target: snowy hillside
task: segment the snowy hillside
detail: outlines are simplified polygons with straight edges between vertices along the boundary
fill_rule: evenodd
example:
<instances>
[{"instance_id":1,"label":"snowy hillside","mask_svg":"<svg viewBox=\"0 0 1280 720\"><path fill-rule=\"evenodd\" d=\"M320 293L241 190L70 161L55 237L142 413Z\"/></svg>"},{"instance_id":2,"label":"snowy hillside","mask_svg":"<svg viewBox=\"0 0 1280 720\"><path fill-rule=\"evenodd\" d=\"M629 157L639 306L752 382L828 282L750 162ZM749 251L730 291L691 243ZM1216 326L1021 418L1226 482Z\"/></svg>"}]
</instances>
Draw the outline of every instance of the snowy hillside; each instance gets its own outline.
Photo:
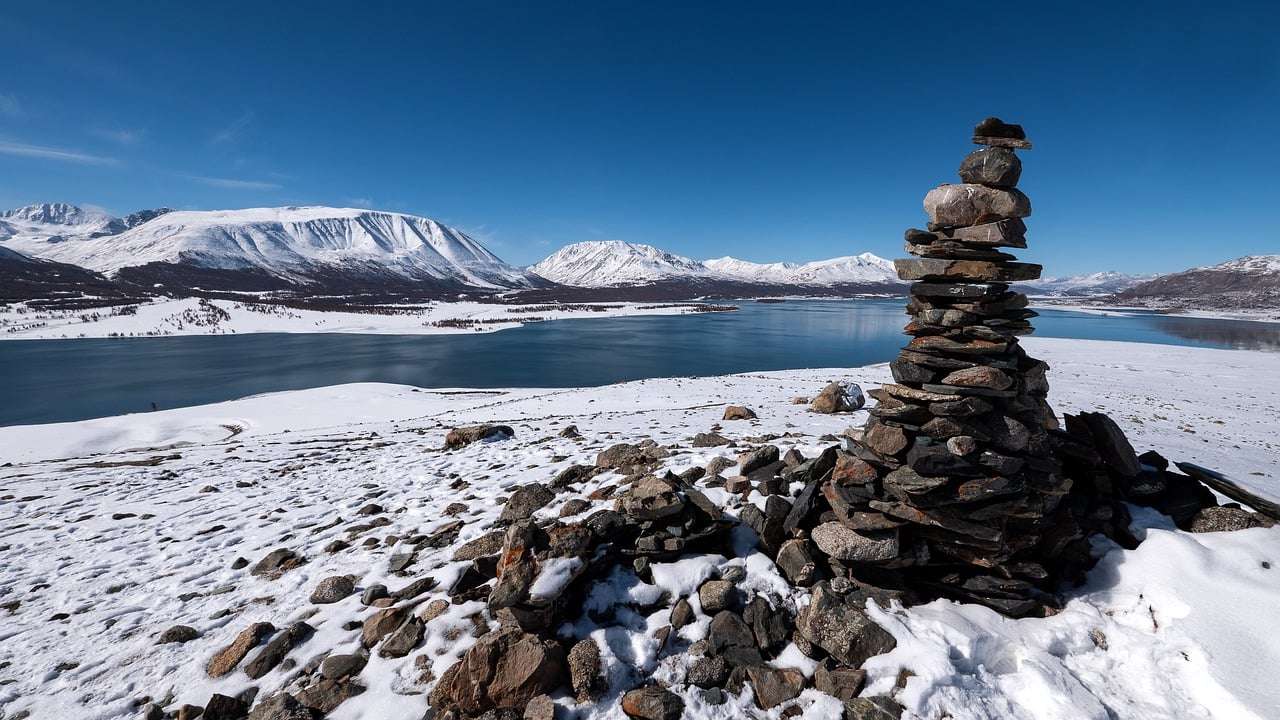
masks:
<instances>
[{"instance_id":1,"label":"snowy hillside","mask_svg":"<svg viewBox=\"0 0 1280 720\"><path fill-rule=\"evenodd\" d=\"M741 280L771 284L832 285L844 283L861 283L894 282L898 279L892 263L871 253L863 253L858 255L833 258L800 264L782 262L762 264L726 257L704 261L704 265L718 274Z\"/></svg>"},{"instance_id":2,"label":"snowy hillside","mask_svg":"<svg viewBox=\"0 0 1280 720\"><path fill-rule=\"evenodd\" d=\"M1032 282L1019 284L1024 292L1032 295L1047 296L1082 296L1103 295L1117 293L1153 278L1153 275L1132 275L1109 271L1081 275L1043 278Z\"/></svg>"},{"instance_id":3,"label":"snowy hillside","mask_svg":"<svg viewBox=\"0 0 1280 720\"><path fill-rule=\"evenodd\" d=\"M561 284L579 287L607 287L681 280L694 280L706 282L724 281L768 285L794 285L825 286L846 283L869 283L896 282L897 278L891 262L869 253L799 264L782 262L763 264L726 257L700 262L646 245L615 241L594 241L568 245L529 269L537 275Z\"/></svg>"},{"instance_id":4,"label":"snowy hillside","mask_svg":"<svg viewBox=\"0 0 1280 720\"><path fill-rule=\"evenodd\" d=\"M308 284L316 280L353 277L432 282L488 289L532 286L533 282L522 270L507 264L464 233L427 218L397 213L326 207L295 207L213 211L143 212L120 221L106 216L89 218L75 206L32 206L49 208L49 213L26 208L7 214L5 220L22 228L5 241L10 247L29 255L77 265L109 275L154 263L220 271L247 271L294 284ZM49 232L64 227L88 230L71 234ZM121 228L119 234L92 236L115 227Z\"/></svg>"},{"instance_id":5,"label":"snowy hillside","mask_svg":"<svg viewBox=\"0 0 1280 720\"><path fill-rule=\"evenodd\" d=\"M1120 299L1156 307L1181 307L1227 309L1252 309L1280 307L1280 255L1254 255L1231 260L1217 265L1194 268L1181 272L1160 276L1127 289L1119 294Z\"/></svg>"},{"instance_id":6,"label":"snowy hillside","mask_svg":"<svg viewBox=\"0 0 1280 720\"><path fill-rule=\"evenodd\" d=\"M113 233L122 231L127 228L121 220L99 210L81 208L67 203L40 203L0 212L0 241L10 241L11 245L25 246L31 244L54 242L69 238L85 238L97 233ZM24 247L11 247L21 252ZM29 250L26 254L39 255Z\"/></svg>"},{"instance_id":7,"label":"snowy hillside","mask_svg":"<svg viewBox=\"0 0 1280 720\"><path fill-rule=\"evenodd\" d=\"M568 245L530 268L536 275L556 283L580 287L604 287L620 285L653 283L660 280L712 277L713 273L697 261L660 250L652 246L618 241L590 241Z\"/></svg>"}]
</instances>

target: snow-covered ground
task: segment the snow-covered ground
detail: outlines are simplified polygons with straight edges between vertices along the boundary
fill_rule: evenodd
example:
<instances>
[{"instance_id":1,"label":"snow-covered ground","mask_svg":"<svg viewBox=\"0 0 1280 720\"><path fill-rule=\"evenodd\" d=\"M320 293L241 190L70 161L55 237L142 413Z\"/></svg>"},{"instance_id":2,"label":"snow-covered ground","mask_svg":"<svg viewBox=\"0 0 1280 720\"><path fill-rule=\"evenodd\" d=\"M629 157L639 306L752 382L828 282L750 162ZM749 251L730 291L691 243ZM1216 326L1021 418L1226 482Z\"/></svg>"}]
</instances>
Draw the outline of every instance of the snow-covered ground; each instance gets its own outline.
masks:
<instances>
[{"instance_id":1,"label":"snow-covered ground","mask_svg":"<svg viewBox=\"0 0 1280 720\"><path fill-rule=\"evenodd\" d=\"M360 589L381 581L393 589L428 574L447 586L463 565L449 560L457 546L487 532L503 506L492 501L518 484L547 480L572 463L592 464L596 453L612 443L649 437L663 445L678 445L666 466L678 472L733 450L689 448L688 437L717 425L733 440L768 434L810 456L831 443L819 437L865 421L866 415L818 416L789 401L839 377L871 388L890 378L886 365L860 368L781 371L699 379L655 379L590 389L469 391L362 383L267 395L208 406L55 425L1 428L0 477L0 717L30 711L32 718L132 718L143 695L203 705L213 691L231 695L256 684L264 697L287 680L281 667L252 682L238 671L216 680L205 675L204 662L252 621L285 624L305 617L317 633L289 656L301 664L331 650L351 652L359 640L341 626L362 610L355 596L329 606L306 600L320 577L353 573ZM868 694L891 693L903 669L911 672L895 695L913 718L1098 718L1280 718L1280 614L1280 528L1194 535L1173 530L1162 517L1137 511L1146 540L1135 552L1100 546L1101 562L1059 615L1011 621L981 607L940 601L916 608L874 608L874 617L899 640L894 652L869 660ZM1217 469L1262 494L1280 498L1280 370L1274 354L1093 341L1029 339L1026 349L1051 363L1052 403L1060 413L1095 408L1112 414L1137 447ZM341 704L331 717L418 720L427 706L416 657L437 676L475 640L466 630L473 603L454 607L430 624L424 645L402 660L372 657L360 677L369 690ZM408 578L390 573L386 562L397 547L383 543L324 553L369 501L383 505L388 524L370 533L379 538L427 533L449 521L444 508L460 501L466 525L453 545L419 554ZM662 617L640 618L641 630L600 633L606 672L613 678L680 678L682 656L663 656L647 631L667 621ZM753 587L788 587L761 555L705 556L654 566L655 589L687 594L715 564L744 564ZM309 562L273 581L230 568L237 556L256 561L279 546L302 552ZM448 427L498 421L514 427L515 439L440 451ZM557 697L569 718L623 718L614 694L591 709ZM743 716L749 700L713 707L689 697L687 718ZM156 645L156 634L176 624L191 625L201 636L187 643ZM555 517L563 502L619 479L606 472L538 513ZM799 700L810 718L829 716L833 704L810 690ZM756 409L758 421L721 422L723 407L733 402ZM706 632L708 617L679 631L688 640ZM559 436L572 423L582 438ZM805 668L796 652L782 656Z\"/></svg>"},{"instance_id":2,"label":"snow-covered ground","mask_svg":"<svg viewBox=\"0 0 1280 720\"><path fill-rule=\"evenodd\" d=\"M468 301L437 302L402 306L396 314L306 310L243 302L188 298L157 300L133 307L137 311L113 311L109 309L66 311L35 310L21 304L0 308L0 339L46 339L268 333L439 334L490 332L517 327L525 323L557 319L679 314L698 310L689 303L663 304L612 303L578 304L506 305Z\"/></svg>"}]
</instances>

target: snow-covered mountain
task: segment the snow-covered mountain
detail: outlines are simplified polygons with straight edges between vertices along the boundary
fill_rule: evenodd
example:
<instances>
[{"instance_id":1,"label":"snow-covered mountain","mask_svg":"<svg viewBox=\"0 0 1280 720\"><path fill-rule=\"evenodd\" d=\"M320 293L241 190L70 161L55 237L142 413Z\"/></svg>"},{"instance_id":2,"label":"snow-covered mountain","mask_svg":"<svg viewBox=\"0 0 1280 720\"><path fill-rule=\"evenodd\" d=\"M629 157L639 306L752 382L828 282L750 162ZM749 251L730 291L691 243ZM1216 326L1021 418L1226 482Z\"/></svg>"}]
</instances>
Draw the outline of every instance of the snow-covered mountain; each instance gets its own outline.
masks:
<instances>
[{"instance_id":1,"label":"snow-covered mountain","mask_svg":"<svg viewBox=\"0 0 1280 720\"><path fill-rule=\"evenodd\" d=\"M1132 275L1111 271L1106 271L1087 274L1061 277L1050 277L1024 283L1017 283L1020 290L1034 296L1058 296L1079 297L1114 294L1151 279L1155 275Z\"/></svg>"},{"instance_id":2,"label":"snow-covered mountain","mask_svg":"<svg viewBox=\"0 0 1280 720\"><path fill-rule=\"evenodd\" d=\"M704 266L721 275L747 281L769 284L826 286L849 283L887 283L899 281L892 262L870 253L809 262L801 264L784 262L768 263L756 263L725 257L705 261Z\"/></svg>"},{"instance_id":3,"label":"snow-covered mountain","mask_svg":"<svg viewBox=\"0 0 1280 720\"><path fill-rule=\"evenodd\" d=\"M1124 298L1146 298L1189 299L1230 296L1247 306L1254 301L1270 297L1273 305L1280 291L1280 255L1252 255L1209 266L1199 267L1180 272L1160 276L1133 286L1118 295Z\"/></svg>"},{"instance_id":4,"label":"snow-covered mountain","mask_svg":"<svg viewBox=\"0 0 1280 720\"><path fill-rule=\"evenodd\" d=\"M595 288L640 285L674 281L685 281L705 283L726 282L776 286L830 286L844 284L889 283L898 281L892 263L869 253L806 263L757 263L726 257L701 262L647 245L615 241L590 241L566 246L529 269L532 273L562 285Z\"/></svg>"},{"instance_id":5,"label":"snow-covered mountain","mask_svg":"<svg viewBox=\"0 0 1280 720\"><path fill-rule=\"evenodd\" d=\"M666 252L652 246L618 241L590 241L567 245L528 269L532 272L550 281L564 285L593 288L645 284L668 280L695 278L713 278L716 274L701 263L692 259Z\"/></svg>"},{"instance_id":6,"label":"snow-covered mountain","mask_svg":"<svg viewBox=\"0 0 1280 720\"><path fill-rule=\"evenodd\" d=\"M78 265L110 276L145 282L155 275L167 283L186 276L191 283L210 282L211 275L249 285L325 286L333 290L345 285L411 285L418 283L444 288L497 289L531 287L538 282L522 270L504 262L466 234L425 217L349 208L293 207L214 211L146 211L121 219L88 213L72 206L54 205L24 208L4 214L4 220L19 228L0 241L27 255ZM63 227L76 232L49 232Z\"/></svg>"}]
</instances>

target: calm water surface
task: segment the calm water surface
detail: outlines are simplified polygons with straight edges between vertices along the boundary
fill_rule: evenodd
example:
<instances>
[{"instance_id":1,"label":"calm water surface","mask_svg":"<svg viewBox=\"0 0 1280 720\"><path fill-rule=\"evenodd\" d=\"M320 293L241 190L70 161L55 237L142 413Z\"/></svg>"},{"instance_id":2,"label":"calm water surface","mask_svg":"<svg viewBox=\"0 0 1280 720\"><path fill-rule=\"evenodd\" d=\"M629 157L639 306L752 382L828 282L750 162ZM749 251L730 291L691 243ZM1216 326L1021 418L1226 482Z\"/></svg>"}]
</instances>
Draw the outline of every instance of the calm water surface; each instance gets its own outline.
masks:
<instances>
[{"instance_id":1,"label":"calm water surface","mask_svg":"<svg viewBox=\"0 0 1280 720\"><path fill-rule=\"evenodd\" d=\"M599 385L648 377L703 375L814 367L848 367L891 360L906 339L900 333L905 320L902 300L853 300L849 301L790 301L778 304L741 302L739 311L682 316L581 319L541 323L489 334L439 336L316 334L270 334L155 338L0 341L0 425L58 422L132 412L216 402L259 393L355 382L388 382L430 387L555 387ZM1035 321L1038 336L1131 341L1207 347L1280 351L1280 324L1171 317L1152 314L1116 317L1046 309Z\"/></svg>"}]
</instances>

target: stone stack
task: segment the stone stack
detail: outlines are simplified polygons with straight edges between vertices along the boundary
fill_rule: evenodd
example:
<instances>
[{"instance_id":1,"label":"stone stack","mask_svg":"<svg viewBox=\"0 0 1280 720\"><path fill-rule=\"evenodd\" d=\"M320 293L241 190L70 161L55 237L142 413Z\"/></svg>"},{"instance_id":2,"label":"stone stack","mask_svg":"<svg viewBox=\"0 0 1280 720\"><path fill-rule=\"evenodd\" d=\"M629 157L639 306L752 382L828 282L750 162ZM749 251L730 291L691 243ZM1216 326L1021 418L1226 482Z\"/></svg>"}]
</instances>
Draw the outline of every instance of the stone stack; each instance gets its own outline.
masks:
<instances>
[{"instance_id":1,"label":"stone stack","mask_svg":"<svg viewBox=\"0 0 1280 720\"><path fill-rule=\"evenodd\" d=\"M1061 508L1072 483L1062 473L1049 432L1058 426L1047 401L1046 364L1025 354L1017 338L1032 331L1026 296L1011 289L1009 282L1038 279L1041 266L1017 261L1008 248L1026 248L1024 218L1031 214L1030 199L1016 188L1022 167L1015 150L1031 148L1021 127L990 118L976 126L973 141L980 146L959 165L960 184L944 184L926 194L927 230L907 230L906 248L915 258L895 261L899 277L912 282L905 333L912 338L890 367L896 382L869 393L878 401L854 454L823 488L838 524L818 525L812 536L820 548L840 539L854 576L875 583L895 582L916 590L982 603L1010 615L1025 615L1048 603L1055 565L1082 550L1081 530Z\"/></svg>"}]
</instances>

